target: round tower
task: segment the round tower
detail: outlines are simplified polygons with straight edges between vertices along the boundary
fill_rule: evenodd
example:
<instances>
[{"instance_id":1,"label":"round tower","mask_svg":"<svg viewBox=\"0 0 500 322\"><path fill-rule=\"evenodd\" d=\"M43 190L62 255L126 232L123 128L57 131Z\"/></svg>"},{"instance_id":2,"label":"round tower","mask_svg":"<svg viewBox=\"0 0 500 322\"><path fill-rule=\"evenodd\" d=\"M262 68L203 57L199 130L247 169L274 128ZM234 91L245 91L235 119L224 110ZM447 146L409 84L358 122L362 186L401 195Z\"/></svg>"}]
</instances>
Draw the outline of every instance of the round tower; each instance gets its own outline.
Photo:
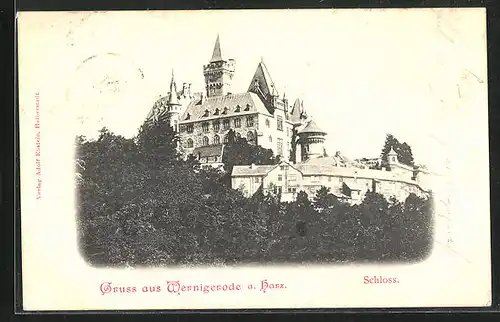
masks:
<instances>
[{"instance_id":1,"label":"round tower","mask_svg":"<svg viewBox=\"0 0 500 322\"><path fill-rule=\"evenodd\" d=\"M181 109L181 104L179 101L173 70L172 71L172 75L170 87L170 91L168 96L166 105L167 105L166 117L174 131L178 132L179 128L179 120Z\"/></svg>"},{"instance_id":2,"label":"round tower","mask_svg":"<svg viewBox=\"0 0 500 322\"><path fill-rule=\"evenodd\" d=\"M324 147L325 137L327 133L320 129L316 123L312 119L298 134L298 144L300 145L300 149L301 161L305 161L312 158L317 158L323 156L325 151Z\"/></svg>"}]
</instances>

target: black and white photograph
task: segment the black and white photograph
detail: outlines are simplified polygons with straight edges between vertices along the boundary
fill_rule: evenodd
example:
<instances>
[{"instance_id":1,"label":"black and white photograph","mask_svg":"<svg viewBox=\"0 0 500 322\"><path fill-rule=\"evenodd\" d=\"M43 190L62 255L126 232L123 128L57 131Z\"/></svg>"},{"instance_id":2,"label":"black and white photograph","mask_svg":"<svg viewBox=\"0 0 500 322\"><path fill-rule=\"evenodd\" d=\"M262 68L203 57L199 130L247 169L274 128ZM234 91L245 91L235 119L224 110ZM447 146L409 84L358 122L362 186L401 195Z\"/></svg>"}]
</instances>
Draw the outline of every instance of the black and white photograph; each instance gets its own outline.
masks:
<instances>
[{"instance_id":1,"label":"black and white photograph","mask_svg":"<svg viewBox=\"0 0 500 322\"><path fill-rule=\"evenodd\" d=\"M78 282L88 300L58 299L61 309L83 309L82 305L99 309L186 308L332 307L483 305L489 301L489 202L485 14L483 9L440 9L292 10L258 10L24 13L19 24L20 103L23 193L23 266L35 265L50 251L44 261L62 262L69 271L57 284L79 272ZM476 296L450 293L453 280L465 274L481 275L473 286ZM35 272L23 282L33 293L31 302L37 309L54 305L35 296L40 293L28 285L43 277ZM324 298L331 284L340 284L354 292L329 302ZM440 289L432 296L414 301L404 298L405 290L421 292L432 286ZM179 293L174 302L163 303L157 294L152 302L145 298L147 292ZM301 292L311 293L312 301L294 301ZM206 300L181 295L198 289ZM216 283L207 296L202 284ZM53 298L62 298L55 289Z\"/></svg>"}]
</instances>

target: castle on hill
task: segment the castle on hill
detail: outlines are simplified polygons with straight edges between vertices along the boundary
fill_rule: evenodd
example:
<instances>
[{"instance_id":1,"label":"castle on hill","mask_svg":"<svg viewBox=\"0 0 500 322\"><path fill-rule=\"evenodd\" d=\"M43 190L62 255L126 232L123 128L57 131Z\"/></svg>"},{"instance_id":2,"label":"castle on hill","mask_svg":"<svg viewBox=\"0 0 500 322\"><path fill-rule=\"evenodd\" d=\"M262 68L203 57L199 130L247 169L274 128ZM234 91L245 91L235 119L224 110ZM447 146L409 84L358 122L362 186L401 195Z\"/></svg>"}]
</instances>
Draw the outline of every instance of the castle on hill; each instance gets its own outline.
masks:
<instances>
[{"instance_id":1,"label":"castle on hill","mask_svg":"<svg viewBox=\"0 0 500 322\"><path fill-rule=\"evenodd\" d=\"M369 169L372 161L350 160L337 151L332 157L327 155L324 145L327 135L305 111L303 101L297 98L291 105L285 95L280 95L263 61L259 62L245 92L235 93L232 89L232 82L236 69L235 61L224 56L221 48L219 36L217 36L211 59L203 68L205 88L202 92L192 93L190 83L184 83L179 92L173 73L168 94L156 101L145 122L169 122L180 138L180 151L184 156L193 155L204 165L221 166L224 147L228 142L230 130L234 131L235 135L246 139L248 143L258 145L272 150L275 156L282 156L278 165L242 165L234 166L232 174L232 187L240 190L249 197L261 188L265 192L271 189L281 193L283 200L293 200L299 191L305 191L312 197L321 186L329 187L338 198L355 203L360 202L368 190L379 192L388 197L392 196L403 200L410 192L424 197L428 192L418 183L416 170L397 161L397 153L392 149L381 170Z\"/></svg>"}]
</instances>

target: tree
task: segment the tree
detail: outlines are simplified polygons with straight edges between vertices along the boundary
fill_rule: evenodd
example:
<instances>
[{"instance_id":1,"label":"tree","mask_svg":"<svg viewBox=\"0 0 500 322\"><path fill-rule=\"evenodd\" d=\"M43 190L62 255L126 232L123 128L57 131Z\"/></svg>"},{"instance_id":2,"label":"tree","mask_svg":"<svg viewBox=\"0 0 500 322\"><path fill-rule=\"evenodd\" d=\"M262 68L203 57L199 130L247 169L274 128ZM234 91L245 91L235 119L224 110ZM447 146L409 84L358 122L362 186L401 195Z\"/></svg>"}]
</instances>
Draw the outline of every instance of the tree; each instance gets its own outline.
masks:
<instances>
[{"instance_id":1,"label":"tree","mask_svg":"<svg viewBox=\"0 0 500 322\"><path fill-rule=\"evenodd\" d=\"M334 206L338 205L340 202L337 197L330 193L330 188L323 186L316 192L315 198L314 196L313 201L314 208L320 212L321 212Z\"/></svg>"},{"instance_id":2,"label":"tree","mask_svg":"<svg viewBox=\"0 0 500 322\"><path fill-rule=\"evenodd\" d=\"M222 160L224 164L224 169L226 173L226 183L230 184L230 178L234 165L247 165L251 164L262 165L269 165L276 164L277 160L274 156L272 149L266 149L258 145L249 144L246 139L236 136L235 132L231 129L228 134L228 143L224 149Z\"/></svg>"}]
</instances>

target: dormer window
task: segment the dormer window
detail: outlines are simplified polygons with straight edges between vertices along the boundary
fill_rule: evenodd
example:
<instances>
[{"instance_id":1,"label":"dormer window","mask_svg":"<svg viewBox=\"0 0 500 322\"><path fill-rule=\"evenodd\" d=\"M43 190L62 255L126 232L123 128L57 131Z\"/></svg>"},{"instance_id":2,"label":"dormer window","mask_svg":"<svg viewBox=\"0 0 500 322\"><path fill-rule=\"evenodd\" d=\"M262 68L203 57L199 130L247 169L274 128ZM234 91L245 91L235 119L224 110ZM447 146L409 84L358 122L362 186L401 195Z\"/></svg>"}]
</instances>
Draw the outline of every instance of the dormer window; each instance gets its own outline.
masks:
<instances>
[{"instance_id":1,"label":"dormer window","mask_svg":"<svg viewBox=\"0 0 500 322\"><path fill-rule=\"evenodd\" d=\"M190 120L191 118L191 114L189 113L187 113L186 118L186 120Z\"/></svg>"},{"instance_id":2,"label":"dormer window","mask_svg":"<svg viewBox=\"0 0 500 322\"><path fill-rule=\"evenodd\" d=\"M237 105L235 111L236 112L240 112L241 109L240 105Z\"/></svg>"},{"instance_id":3,"label":"dormer window","mask_svg":"<svg viewBox=\"0 0 500 322\"><path fill-rule=\"evenodd\" d=\"M215 115L219 115L220 111L220 109L218 108L216 108L214 114Z\"/></svg>"},{"instance_id":4,"label":"dormer window","mask_svg":"<svg viewBox=\"0 0 500 322\"><path fill-rule=\"evenodd\" d=\"M223 114L227 114L228 109L229 108L225 107L223 112L221 113Z\"/></svg>"},{"instance_id":5,"label":"dormer window","mask_svg":"<svg viewBox=\"0 0 500 322\"><path fill-rule=\"evenodd\" d=\"M204 113L203 117L208 117L209 115L209 111L207 108Z\"/></svg>"},{"instance_id":6,"label":"dormer window","mask_svg":"<svg viewBox=\"0 0 500 322\"><path fill-rule=\"evenodd\" d=\"M250 104L247 104L245 109L243 110L248 111L249 111L251 106Z\"/></svg>"}]
</instances>

